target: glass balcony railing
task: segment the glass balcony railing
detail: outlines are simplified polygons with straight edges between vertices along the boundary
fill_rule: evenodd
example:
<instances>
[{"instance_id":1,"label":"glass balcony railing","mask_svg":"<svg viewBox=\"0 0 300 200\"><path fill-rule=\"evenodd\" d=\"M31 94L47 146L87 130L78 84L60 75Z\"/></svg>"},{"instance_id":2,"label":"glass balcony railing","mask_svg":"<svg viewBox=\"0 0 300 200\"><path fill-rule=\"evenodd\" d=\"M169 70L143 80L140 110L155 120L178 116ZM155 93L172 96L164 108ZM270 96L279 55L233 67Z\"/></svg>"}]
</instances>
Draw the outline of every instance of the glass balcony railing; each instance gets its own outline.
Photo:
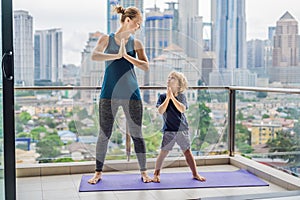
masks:
<instances>
[{"instance_id":1,"label":"glass balcony railing","mask_svg":"<svg viewBox=\"0 0 300 200\"><path fill-rule=\"evenodd\" d=\"M200 86L189 88L186 92L189 104L186 114L189 123L193 153L200 156L224 154L228 155L241 154L256 161L287 172L295 176L299 176L300 166L300 127L299 123L300 113L299 107L300 103L299 97L300 89L237 87L221 87ZM77 162L95 160L95 146L99 130L98 119L98 97L101 87L89 87L79 86L77 87L15 87L16 155L16 163L29 164L35 164L49 162ZM162 120L155 107L157 95L165 91L164 87L141 87L142 95L148 100L143 102L144 109L143 118L143 133L146 144L148 158L155 158L160 150ZM114 126L108 149L106 160L119 160L134 159L135 155L127 133L126 123L124 115L120 107ZM173 157L181 157L181 149L175 146L168 156Z\"/></svg>"}]
</instances>

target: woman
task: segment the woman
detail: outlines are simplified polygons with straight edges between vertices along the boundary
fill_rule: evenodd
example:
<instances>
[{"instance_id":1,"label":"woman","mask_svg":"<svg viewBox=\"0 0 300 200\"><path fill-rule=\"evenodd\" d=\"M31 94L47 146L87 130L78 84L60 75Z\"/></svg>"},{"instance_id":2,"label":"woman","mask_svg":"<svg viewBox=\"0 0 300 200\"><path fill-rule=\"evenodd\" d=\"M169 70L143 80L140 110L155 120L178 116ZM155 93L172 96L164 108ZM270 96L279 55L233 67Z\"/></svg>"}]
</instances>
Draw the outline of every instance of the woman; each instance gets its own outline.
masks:
<instances>
[{"instance_id":1,"label":"woman","mask_svg":"<svg viewBox=\"0 0 300 200\"><path fill-rule=\"evenodd\" d=\"M142 42L134 38L133 35L139 29L142 22L142 15L138 8L134 7L123 8L122 6L115 6L115 11L121 15L120 21L121 25L119 29L114 33L102 36L98 41L96 46L92 54L92 60L101 61L106 61L106 67L100 96L99 109L100 132L98 138L96 149L96 167L94 176L88 182L91 184L95 184L101 180L103 167L109 138L111 137L113 125L117 111L120 105L123 108L131 137L133 141L135 150L140 168L142 181L146 183L153 181L147 174L146 163L146 152L145 143L142 134L142 119L143 107L139 88L134 69L135 66L145 71L149 70L149 64Z\"/></svg>"}]
</instances>

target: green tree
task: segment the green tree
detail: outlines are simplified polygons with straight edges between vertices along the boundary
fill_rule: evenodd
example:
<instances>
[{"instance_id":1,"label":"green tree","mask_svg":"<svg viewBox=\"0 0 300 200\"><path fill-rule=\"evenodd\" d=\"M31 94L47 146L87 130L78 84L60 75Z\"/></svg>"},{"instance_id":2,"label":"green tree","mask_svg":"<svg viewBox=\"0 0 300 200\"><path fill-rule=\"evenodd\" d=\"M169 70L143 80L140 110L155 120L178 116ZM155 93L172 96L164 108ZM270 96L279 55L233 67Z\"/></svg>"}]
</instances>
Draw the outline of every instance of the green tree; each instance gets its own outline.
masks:
<instances>
[{"instance_id":1,"label":"green tree","mask_svg":"<svg viewBox=\"0 0 300 200\"><path fill-rule=\"evenodd\" d=\"M244 120L244 117L241 111L240 109L236 115L236 120L239 121Z\"/></svg>"},{"instance_id":2,"label":"green tree","mask_svg":"<svg viewBox=\"0 0 300 200\"><path fill-rule=\"evenodd\" d=\"M209 115L210 111L211 112L210 108L207 107L204 102L200 102L202 103L197 104L197 106L193 111L192 113L197 113L195 118L191 118L190 120L190 124L198 126L196 128L196 135L192 144L192 150L199 150L199 149L204 141L205 141L209 128L211 122L211 118Z\"/></svg>"},{"instance_id":3,"label":"green tree","mask_svg":"<svg viewBox=\"0 0 300 200\"><path fill-rule=\"evenodd\" d=\"M197 101L200 102L211 102L211 97L209 91L206 89L202 89L204 90L197 90L198 92L197 97ZM204 86L204 82L201 80L199 80L198 83L199 86Z\"/></svg>"},{"instance_id":4,"label":"green tree","mask_svg":"<svg viewBox=\"0 0 300 200\"><path fill-rule=\"evenodd\" d=\"M41 154L40 155L39 159L51 159L57 157L59 154L60 156L60 146L64 145L63 144L63 142L62 142L57 134L58 133L46 133L45 137L42 138L36 145L37 149L37 153Z\"/></svg>"},{"instance_id":5,"label":"green tree","mask_svg":"<svg viewBox=\"0 0 300 200\"><path fill-rule=\"evenodd\" d=\"M40 140L40 137L41 133L46 133L47 131L45 127L40 126L38 127L37 127L31 130L30 133L32 137L33 140Z\"/></svg>"},{"instance_id":6,"label":"green tree","mask_svg":"<svg viewBox=\"0 0 300 200\"><path fill-rule=\"evenodd\" d=\"M77 113L77 115L80 121L81 120L82 120L89 117L87 110L84 108L85 109L80 109Z\"/></svg>"},{"instance_id":7,"label":"green tree","mask_svg":"<svg viewBox=\"0 0 300 200\"><path fill-rule=\"evenodd\" d=\"M31 134L26 132L21 132L17 134L16 137L19 138L31 138Z\"/></svg>"},{"instance_id":8,"label":"green tree","mask_svg":"<svg viewBox=\"0 0 300 200\"><path fill-rule=\"evenodd\" d=\"M71 132L79 134L78 133L78 132L75 121L73 120L68 123L68 127Z\"/></svg>"},{"instance_id":9,"label":"green tree","mask_svg":"<svg viewBox=\"0 0 300 200\"><path fill-rule=\"evenodd\" d=\"M159 151L162 139L162 133L161 131L157 131L151 135L144 138L146 144L147 152L148 153L155 153L155 154L151 154L153 155L152 157L156 156L156 154Z\"/></svg>"},{"instance_id":10,"label":"green tree","mask_svg":"<svg viewBox=\"0 0 300 200\"><path fill-rule=\"evenodd\" d=\"M48 127L53 129L54 128L56 127L56 123L54 123L54 120L52 118L48 117L46 118L45 119L45 123Z\"/></svg>"},{"instance_id":11,"label":"green tree","mask_svg":"<svg viewBox=\"0 0 300 200\"><path fill-rule=\"evenodd\" d=\"M240 152L243 153L251 153L253 150L250 144L251 143L250 138L251 133L250 132L246 127L241 124L236 124L235 129L235 139L236 145Z\"/></svg>"},{"instance_id":12,"label":"green tree","mask_svg":"<svg viewBox=\"0 0 300 200\"><path fill-rule=\"evenodd\" d=\"M298 141L295 140L294 136L293 136L289 133L282 131L280 131L276 133L276 138L268 140L267 144L270 149L269 152L290 152L295 151L295 148ZM285 156L280 156L284 159L289 159L290 163L291 162L299 159L294 156L296 155L283 155Z\"/></svg>"},{"instance_id":13,"label":"green tree","mask_svg":"<svg viewBox=\"0 0 300 200\"><path fill-rule=\"evenodd\" d=\"M110 139L111 142L119 145L122 144L122 139L123 135L119 130L115 130L112 135Z\"/></svg>"},{"instance_id":14,"label":"green tree","mask_svg":"<svg viewBox=\"0 0 300 200\"><path fill-rule=\"evenodd\" d=\"M154 110L150 108L145 108L143 114L143 134L145 141L147 151L148 155L148 157L154 157L156 156L158 151L159 151L162 139L162 134L160 130L162 126L162 120L161 115L156 115L159 117L154 117L154 113L152 112L157 112L156 108L155 110Z\"/></svg>"},{"instance_id":15,"label":"green tree","mask_svg":"<svg viewBox=\"0 0 300 200\"><path fill-rule=\"evenodd\" d=\"M19 118L21 123L25 125L26 125L31 118L31 116L28 112L24 112L24 111L20 113Z\"/></svg>"},{"instance_id":16,"label":"green tree","mask_svg":"<svg viewBox=\"0 0 300 200\"><path fill-rule=\"evenodd\" d=\"M263 114L262 119L270 118L270 115L266 114Z\"/></svg>"},{"instance_id":17,"label":"green tree","mask_svg":"<svg viewBox=\"0 0 300 200\"><path fill-rule=\"evenodd\" d=\"M266 98L268 94L267 92L257 92L257 96L256 94L257 98Z\"/></svg>"}]
</instances>

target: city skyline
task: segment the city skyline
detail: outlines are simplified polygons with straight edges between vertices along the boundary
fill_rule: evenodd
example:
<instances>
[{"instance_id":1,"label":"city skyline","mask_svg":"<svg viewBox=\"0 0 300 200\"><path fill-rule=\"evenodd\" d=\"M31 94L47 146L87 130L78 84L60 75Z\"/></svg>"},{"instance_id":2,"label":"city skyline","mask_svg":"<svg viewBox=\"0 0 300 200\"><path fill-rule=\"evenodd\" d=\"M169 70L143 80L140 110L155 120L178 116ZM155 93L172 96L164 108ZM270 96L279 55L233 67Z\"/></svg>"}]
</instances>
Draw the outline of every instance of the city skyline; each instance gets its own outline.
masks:
<instances>
[{"instance_id":1,"label":"city skyline","mask_svg":"<svg viewBox=\"0 0 300 200\"><path fill-rule=\"evenodd\" d=\"M13 5L15 10L26 10L33 17L34 31L53 28L61 28L63 33L63 64L71 64L80 65L81 58L81 54L88 39L88 33L99 31L105 33L106 33L106 0L96 1L98 0L90 0L88 4L84 4L80 1L62 1L54 0L50 1L46 0L39 1L27 0L15 0ZM247 40L256 39L267 39L268 29L269 26L275 26L278 19L288 10L298 22L300 18L300 10L299 1L295 0L246 0ZM204 22L210 22L210 0L199 0L199 15L203 17ZM153 6L156 1L157 6L164 9L166 6L164 2L170 2L165 0L147 0L145 3L145 8L153 7ZM203 37L209 37L209 33L204 32ZM269 6L272 5L272 9L265 9L271 7ZM65 16L62 21L61 16Z\"/></svg>"}]
</instances>

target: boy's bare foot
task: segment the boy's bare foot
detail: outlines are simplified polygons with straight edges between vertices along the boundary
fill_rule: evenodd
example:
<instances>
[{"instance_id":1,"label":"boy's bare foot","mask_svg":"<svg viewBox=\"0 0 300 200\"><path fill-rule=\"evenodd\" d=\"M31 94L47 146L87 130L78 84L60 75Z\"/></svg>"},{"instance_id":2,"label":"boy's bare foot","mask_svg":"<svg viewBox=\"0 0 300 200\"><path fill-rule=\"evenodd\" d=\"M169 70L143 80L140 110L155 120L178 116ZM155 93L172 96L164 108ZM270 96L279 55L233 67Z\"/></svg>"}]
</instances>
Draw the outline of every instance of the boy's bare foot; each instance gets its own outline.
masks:
<instances>
[{"instance_id":1,"label":"boy's bare foot","mask_svg":"<svg viewBox=\"0 0 300 200\"><path fill-rule=\"evenodd\" d=\"M206 178L202 176L201 177L198 173L196 176L193 176L193 179L203 182L206 181Z\"/></svg>"},{"instance_id":2,"label":"boy's bare foot","mask_svg":"<svg viewBox=\"0 0 300 200\"><path fill-rule=\"evenodd\" d=\"M88 181L89 184L96 184L101 180L102 176L102 172L95 172L94 176L90 179Z\"/></svg>"},{"instance_id":3,"label":"boy's bare foot","mask_svg":"<svg viewBox=\"0 0 300 200\"><path fill-rule=\"evenodd\" d=\"M160 176L158 175L154 175L153 180L152 178L153 182L160 183Z\"/></svg>"},{"instance_id":4,"label":"boy's bare foot","mask_svg":"<svg viewBox=\"0 0 300 200\"><path fill-rule=\"evenodd\" d=\"M141 171L141 178L144 183L147 183L152 182L152 179L149 175L148 177L147 171L143 171L142 173Z\"/></svg>"}]
</instances>

